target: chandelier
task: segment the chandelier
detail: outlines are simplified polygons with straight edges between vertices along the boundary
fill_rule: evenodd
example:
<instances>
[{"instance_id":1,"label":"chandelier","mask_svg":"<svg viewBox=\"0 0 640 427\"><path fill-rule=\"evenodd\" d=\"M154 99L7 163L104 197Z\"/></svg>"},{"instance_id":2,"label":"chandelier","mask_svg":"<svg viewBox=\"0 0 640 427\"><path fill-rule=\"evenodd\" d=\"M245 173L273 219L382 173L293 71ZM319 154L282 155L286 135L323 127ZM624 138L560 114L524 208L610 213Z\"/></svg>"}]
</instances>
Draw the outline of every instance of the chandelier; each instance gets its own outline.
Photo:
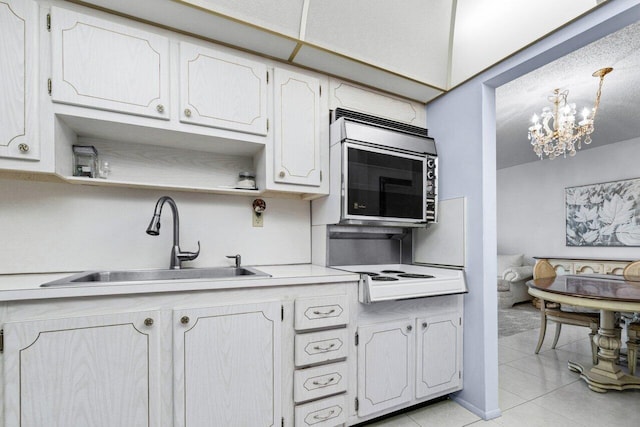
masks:
<instances>
[{"instance_id":1,"label":"chandelier","mask_svg":"<svg viewBox=\"0 0 640 427\"><path fill-rule=\"evenodd\" d=\"M562 91L555 89L552 95L547 98L554 105L550 107L544 107L540 117L535 113L532 118L533 125L528 128L528 137L535 153L542 159L544 153L550 160L563 154L565 158L567 153L571 156L575 156L576 150L581 148L581 143L590 144L592 140L590 136L594 129L594 122L600 100L604 77L614 69L608 66L593 73L593 77L599 77L599 84L593 109L584 108L582 112L582 119L579 123L575 123L576 108L575 103L567 103L568 90Z\"/></svg>"}]
</instances>

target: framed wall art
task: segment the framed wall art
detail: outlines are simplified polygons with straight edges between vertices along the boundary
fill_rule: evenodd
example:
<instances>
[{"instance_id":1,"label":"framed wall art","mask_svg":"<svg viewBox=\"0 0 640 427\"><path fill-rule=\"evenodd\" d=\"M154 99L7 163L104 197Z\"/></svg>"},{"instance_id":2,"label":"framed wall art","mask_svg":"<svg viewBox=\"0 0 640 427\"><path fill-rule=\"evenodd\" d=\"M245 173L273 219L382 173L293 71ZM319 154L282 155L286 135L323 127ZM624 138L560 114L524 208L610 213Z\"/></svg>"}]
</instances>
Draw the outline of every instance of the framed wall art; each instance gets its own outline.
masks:
<instances>
[{"instance_id":1,"label":"framed wall art","mask_svg":"<svg viewBox=\"0 0 640 427\"><path fill-rule=\"evenodd\" d=\"M565 188L566 224L566 246L640 246L640 178Z\"/></svg>"}]
</instances>

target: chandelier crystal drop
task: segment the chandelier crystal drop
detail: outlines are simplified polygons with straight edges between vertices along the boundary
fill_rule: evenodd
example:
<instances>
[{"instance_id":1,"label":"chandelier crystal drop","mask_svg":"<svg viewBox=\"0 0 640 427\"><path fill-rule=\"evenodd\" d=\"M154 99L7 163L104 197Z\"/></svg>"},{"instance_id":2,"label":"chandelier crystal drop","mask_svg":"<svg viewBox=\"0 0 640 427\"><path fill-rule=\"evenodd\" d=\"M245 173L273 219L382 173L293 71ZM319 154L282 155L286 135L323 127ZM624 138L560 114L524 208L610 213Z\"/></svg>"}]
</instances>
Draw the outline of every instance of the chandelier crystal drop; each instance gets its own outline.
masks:
<instances>
[{"instance_id":1,"label":"chandelier crystal drop","mask_svg":"<svg viewBox=\"0 0 640 427\"><path fill-rule=\"evenodd\" d=\"M542 159L545 154L549 159L553 159L561 155L565 157L567 153L571 156L575 156L577 149L581 149L583 143L590 144L592 140L590 136L594 129L594 122L599 105L604 77L613 70L610 66L594 72L592 76L600 78L593 109L584 108L582 112L582 120L576 124L575 120L576 112L576 104L567 102L568 90L562 91L555 89L552 95L547 98L552 103L552 107L544 107L540 115L534 114L532 118L533 123L528 130L528 137L535 153Z\"/></svg>"}]
</instances>

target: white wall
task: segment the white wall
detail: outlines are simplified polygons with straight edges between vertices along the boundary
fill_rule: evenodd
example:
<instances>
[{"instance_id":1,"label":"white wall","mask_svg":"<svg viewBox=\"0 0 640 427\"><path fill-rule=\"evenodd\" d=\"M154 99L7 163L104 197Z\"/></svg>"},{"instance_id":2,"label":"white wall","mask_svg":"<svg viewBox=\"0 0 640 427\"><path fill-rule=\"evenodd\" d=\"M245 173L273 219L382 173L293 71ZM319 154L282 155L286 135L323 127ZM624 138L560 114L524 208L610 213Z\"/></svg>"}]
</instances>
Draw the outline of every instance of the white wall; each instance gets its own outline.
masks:
<instances>
[{"instance_id":1,"label":"white wall","mask_svg":"<svg viewBox=\"0 0 640 427\"><path fill-rule=\"evenodd\" d=\"M267 209L264 215L264 228L252 228L252 197L85 186L56 183L0 179L0 274L42 272L80 271L94 269L153 268L168 268L172 241L172 214L168 205L163 206L161 235L154 237L145 233L158 198L163 195L170 195L177 203L180 221L180 242L182 250L195 251L199 239L202 247L198 259L184 264L201 267L233 265L224 255L242 254L243 265L298 263L310 263L310 209L308 200L265 198Z\"/></svg>"},{"instance_id":2,"label":"white wall","mask_svg":"<svg viewBox=\"0 0 640 427\"><path fill-rule=\"evenodd\" d=\"M640 249L631 247L572 247L565 244L566 223L564 193L566 187L606 182L640 177L640 137L627 141L605 145L578 152L575 157L538 161L499 170L497 174L498 252L506 254L523 253L529 256L553 256L611 258L624 258L635 259L639 258Z\"/></svg>"},{"instance_id":3,"label":"white wall","mask_svg":"<svg viewBox=\"0 0 640 427\"><path fill-rule=\"evenodd\" d=\"M466 244L466 275L470 293L465 298L464 361L464 389L455 396L455 400L483 418L493 418L500 414L497 399L498 382L497 359L497 292L495 283L497 255L496 225L495 88L592 42L640 19L640 0L617 0L613 2L607 2L597 9L479 75L427 105L428 127L438 143L440 166L440 196L446 199L459 196L467 197L468 230Z\"/></svg>"}]
</instances>

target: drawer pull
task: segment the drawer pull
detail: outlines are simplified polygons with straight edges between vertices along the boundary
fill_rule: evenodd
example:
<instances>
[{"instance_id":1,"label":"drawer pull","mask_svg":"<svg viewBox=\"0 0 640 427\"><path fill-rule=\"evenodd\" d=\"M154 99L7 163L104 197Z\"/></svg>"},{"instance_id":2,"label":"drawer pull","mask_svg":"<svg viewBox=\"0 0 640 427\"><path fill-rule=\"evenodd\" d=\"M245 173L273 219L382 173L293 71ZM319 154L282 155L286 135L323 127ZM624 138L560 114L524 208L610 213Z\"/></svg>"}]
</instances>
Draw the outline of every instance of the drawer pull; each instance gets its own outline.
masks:
<instances>
[{"instance_id":1,"label":"drawer pull","mask_svg":"<svg viewBox=\"0 0 640 427\"><path fill-rule=\"evenodd\" d=\"M311 383L314 385L324 387L330 385L335 379L335 377L330 377L330 378L323 382L316 380Z\"/></svg>"},{"instance_id":2,"label":"drawer pull","mask_svg":"<svg viewBox=\"0 0 640 427\"><path fill-rule=\"evenodd\" d=\"M333 348L334 348L336 344L334 343L332 343L327 346L321 347L323 346L318 345L314 346L313 349L318 351L325 352L329 351Z\"/></svg>"},{"instance_id":3,"label":"drawer pull","mask_svg":"<svg viewBox=\"0 0 640 427\"><path fill-rule=\"evenodd\" d=\"M317 310L313 311L313 314L321 316L328 316L332 314L336 311L335 309L331 309L331 310L324 312L319 311Z\"/></svg>"},{"instance_id":4,"label":"drawer pull","mask_svg":"<svg viewBox=\"0 0 640 427\"><path fill-rule=\"evenodd\" d=\"M325 416L320 415L318 414L314 414L313 417L314 419L321 420L327 420L333 417L334 413L335 413L335 409L331 409L327 415Z\"/></svg>"}]
</instances>

